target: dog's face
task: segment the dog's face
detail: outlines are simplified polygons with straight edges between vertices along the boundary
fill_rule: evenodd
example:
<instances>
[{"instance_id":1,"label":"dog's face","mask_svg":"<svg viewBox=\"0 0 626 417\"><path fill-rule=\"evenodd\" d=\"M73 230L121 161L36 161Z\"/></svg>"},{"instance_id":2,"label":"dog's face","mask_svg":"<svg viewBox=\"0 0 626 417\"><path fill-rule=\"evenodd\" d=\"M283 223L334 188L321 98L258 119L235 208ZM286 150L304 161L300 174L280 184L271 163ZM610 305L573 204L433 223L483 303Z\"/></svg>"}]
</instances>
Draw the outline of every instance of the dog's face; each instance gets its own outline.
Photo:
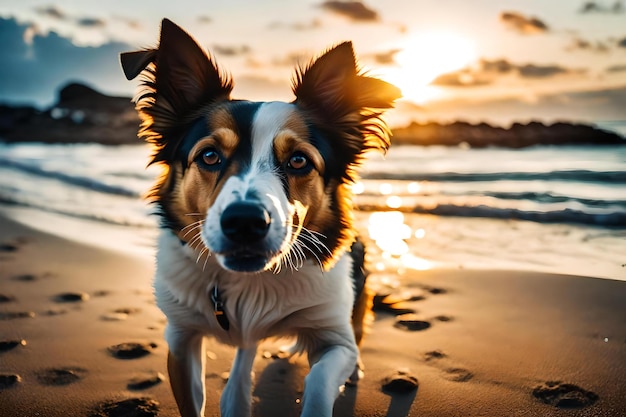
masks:
<instances>
[{"instance_id":1,"label":"dog's face","mask_svg":"<svg viewBox=\"0 0 626 417\"><path fill-rule=\"evenodd\" d=\"M142 120L141 135L155 146L154 162L162 163L166 169L154 188L152 196L160 208L164 226L173 229L182 241L197 249L199 256L213 254L224 269L241 272L257 272L284 267L296 268L306 259L315 259L324 268L329 268L353 240L350 189L363 154L368 149L388 147L388 129L379 116L381 110L391 106L400 93L396 88L380 80L359 74L350 42L341 44L296 73L293 88L296 98L292 103L231 100L232 83L188 34L168 20L163 20L159 48L123 54L121 63L128 79L143 73L143 84L136 101Z\"/></svg>"}]
</instances>

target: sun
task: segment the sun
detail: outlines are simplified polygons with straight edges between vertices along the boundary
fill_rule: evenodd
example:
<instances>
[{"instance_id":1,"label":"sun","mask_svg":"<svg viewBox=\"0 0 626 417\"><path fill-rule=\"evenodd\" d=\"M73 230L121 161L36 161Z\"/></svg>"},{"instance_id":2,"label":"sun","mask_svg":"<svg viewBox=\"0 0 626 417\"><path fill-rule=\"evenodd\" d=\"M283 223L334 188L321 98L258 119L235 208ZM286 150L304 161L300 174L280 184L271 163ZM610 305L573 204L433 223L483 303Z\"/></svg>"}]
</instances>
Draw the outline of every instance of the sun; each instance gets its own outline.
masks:
<instances>
[{"instance_id":1,"label":"sun","mask_svg":"<svg viewBox=\"0 0 626 417\"><path fill-rule=\"evenodd\" d=\"M446 73L456 71L469 65L477 60L475 45L471 39L451 32L430 32L414 36L406 41L399 49L401 49L394 57L397 66L390 67L381 74L382 78L400 88L405 99L418 103L424 103L433 99L439 94L441 90L429 84L439 76Z\"/></svg>"}]
</instances>

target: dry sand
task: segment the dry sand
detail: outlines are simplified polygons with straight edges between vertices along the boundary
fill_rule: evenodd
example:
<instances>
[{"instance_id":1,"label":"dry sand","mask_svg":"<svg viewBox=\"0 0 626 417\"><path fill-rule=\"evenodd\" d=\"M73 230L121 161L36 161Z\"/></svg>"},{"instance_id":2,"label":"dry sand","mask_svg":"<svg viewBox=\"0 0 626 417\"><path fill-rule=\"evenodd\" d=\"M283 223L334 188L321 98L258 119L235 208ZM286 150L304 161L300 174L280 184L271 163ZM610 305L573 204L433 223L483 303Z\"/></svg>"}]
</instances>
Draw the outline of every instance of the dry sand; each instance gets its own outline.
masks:
<instances>
[{"instance_id":1,"label":"dry sand","mask_svg":"<svg viewBox=\"0 0 626 417\"><path fill-rule=\"evenodd\" d=\"M626 282L582 277L511 271L432 270L385 277L373 275L372 280L380 284L378 301L376 321L362 349L367 374L357 387L348 387L336 403L335 416L626 416ZM152 262L81 244L38 232L0 217L0 416L177 416L167 380L166 363L167 349L162 337L165 319L154 304L151 289ZM255 367L255 417L297 416L306 364L302 358L280 359L271 357L282 343L274 342L261 345ZM217 416L219 396L233 356L233 350L210 341L208 345L207 416ZM400 288L385 287L382 282L400 283ZM381 386L395 375L388 391ZM420 382L417 390L410 388L415 377Z\"/></svg>"}]
</instances>

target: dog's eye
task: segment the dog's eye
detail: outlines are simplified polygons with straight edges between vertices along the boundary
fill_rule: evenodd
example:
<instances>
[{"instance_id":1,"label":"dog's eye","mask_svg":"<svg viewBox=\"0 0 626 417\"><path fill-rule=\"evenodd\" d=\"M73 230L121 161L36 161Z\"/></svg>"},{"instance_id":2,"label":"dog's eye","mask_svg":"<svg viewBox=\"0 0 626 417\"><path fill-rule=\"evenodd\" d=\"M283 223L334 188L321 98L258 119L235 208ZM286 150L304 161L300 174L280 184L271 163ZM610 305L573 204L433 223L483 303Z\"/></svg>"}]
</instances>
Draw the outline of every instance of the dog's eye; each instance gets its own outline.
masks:
<instances>
[{"instance_id":1,"label":"dog's eye","mask_svg":"<svg viewBox=\"0 0 626 417\"><path fill-rule=\"evenodd\" d=\"M220 154L213 148L206 148L200 153L196 159L200 166L209 169L214 169L218 167L222 161Z\"/></svg>"},{"instance_id":2,"label":"dog's eye","mask_svg":"<svg viewBox=\"0 0 626 417\"><path fill-rule=\"evenodd\" d=\"M288 168L295 171L299 171L306 170L309 166L309 162L308 158L304 154L300 152L295 152L290 158L287 165Z\"/></svg>"}]
</instances>

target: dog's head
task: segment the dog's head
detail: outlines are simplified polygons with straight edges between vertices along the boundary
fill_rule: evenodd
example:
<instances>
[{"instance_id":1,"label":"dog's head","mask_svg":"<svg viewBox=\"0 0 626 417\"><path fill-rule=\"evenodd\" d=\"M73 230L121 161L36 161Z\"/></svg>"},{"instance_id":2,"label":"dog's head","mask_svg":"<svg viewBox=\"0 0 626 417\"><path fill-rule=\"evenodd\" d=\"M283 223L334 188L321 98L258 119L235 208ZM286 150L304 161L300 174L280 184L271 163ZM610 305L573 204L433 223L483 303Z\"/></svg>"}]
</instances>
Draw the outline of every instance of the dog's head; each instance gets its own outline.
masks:
<instances>
[{"instance_id":1,"label":"dog's head","mask_svg":"<svg viewBox=\"0 0 626 417\"><path fill-rule=\"evenodd\" d=\"M162 23L159 48L126 53L121 56L122 67L129 80L141 74L141 87L135 100L141 119L140 135L155 146L152 162L161 163L166 169L150 194L159 207L164 226L172 229L182 241L197 250L199 255L213 253L223 268L234 271L255 272L287 266L296 268L307 258L315 260L328 269L353 240L351 186L364 152L370 149L388 149L390 132L380 117L382 110L391 107L400 94L397 88L381 80L365 76L358 70L351 42L340 44L296 72L292 87L296 98L293 102L254 102L230 99L233 82L229 76L220 71L211 57L181 28L165 18Z\"/></svg>"}]
</instances>

